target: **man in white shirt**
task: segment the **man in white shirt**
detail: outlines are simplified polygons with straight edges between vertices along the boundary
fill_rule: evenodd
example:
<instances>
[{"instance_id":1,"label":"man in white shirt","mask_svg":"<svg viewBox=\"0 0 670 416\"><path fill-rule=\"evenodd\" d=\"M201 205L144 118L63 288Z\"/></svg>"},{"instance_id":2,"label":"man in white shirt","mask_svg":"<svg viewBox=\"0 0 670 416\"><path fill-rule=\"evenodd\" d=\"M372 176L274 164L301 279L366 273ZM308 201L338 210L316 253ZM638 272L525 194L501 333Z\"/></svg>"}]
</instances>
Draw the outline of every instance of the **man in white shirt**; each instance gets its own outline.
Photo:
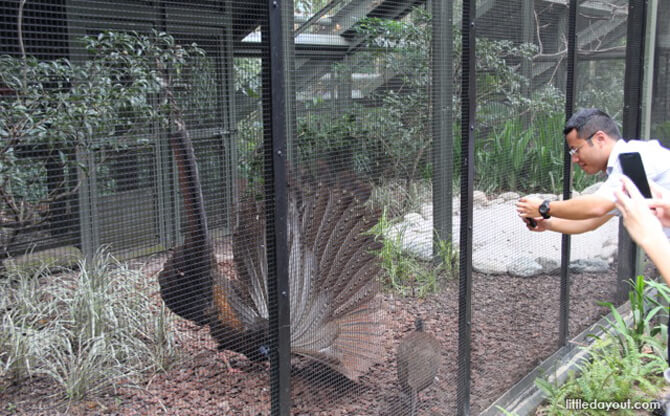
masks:
<instances>
[{"instance_id":1,"label":"man in white shirt","mask_svg":"<svg viewBox=\"0 0 670 416\"><path fill-rule=\"evenodd\" d=\"M563 131L573 163L577 163L587 174L595 174L603 170L609 177L594 194L581 196L563 201L551 201L528 197L521 198L516 205L517 211L522 218L535 218L537 226L527 225L531 231L554 231L566 234L577 234L596 229L618 213L615 208L615 191L621 188L622 169L619 162L618 155L625 152L639 152L641 157L648 179L670 190L670 150L661 146L657 140L646 141L632 140L627 142L622 139L618 128L613 120L603 111L591 108L578 111L568 120ZM670 236L670 229L665 228L666 235Z\"/></svg>"}]
</instances>

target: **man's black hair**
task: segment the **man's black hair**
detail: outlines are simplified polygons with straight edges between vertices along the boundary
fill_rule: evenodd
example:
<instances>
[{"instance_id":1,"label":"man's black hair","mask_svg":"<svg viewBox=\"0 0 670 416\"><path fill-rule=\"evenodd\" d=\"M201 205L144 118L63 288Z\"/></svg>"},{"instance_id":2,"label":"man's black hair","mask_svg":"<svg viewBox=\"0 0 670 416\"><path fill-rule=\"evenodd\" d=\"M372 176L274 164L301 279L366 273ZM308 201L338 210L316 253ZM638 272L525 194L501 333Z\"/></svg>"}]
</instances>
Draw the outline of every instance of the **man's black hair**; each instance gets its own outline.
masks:
<instances>
[{"instance_id":1,"label":"man's black hair","mask_svg":"<svg viewBox=\"0 0 670 416\"><path fill-rule=\"evenodd\" d=\"M608 114L601 110L596 108L588 108L579 110L572 115L566 123L563 132L564 135L569 134L574 128L577 132L578 137L585 138L600 130L616 140L620 139L621 135L618 127L612 118Z\"/></svg>"}]
</instances>

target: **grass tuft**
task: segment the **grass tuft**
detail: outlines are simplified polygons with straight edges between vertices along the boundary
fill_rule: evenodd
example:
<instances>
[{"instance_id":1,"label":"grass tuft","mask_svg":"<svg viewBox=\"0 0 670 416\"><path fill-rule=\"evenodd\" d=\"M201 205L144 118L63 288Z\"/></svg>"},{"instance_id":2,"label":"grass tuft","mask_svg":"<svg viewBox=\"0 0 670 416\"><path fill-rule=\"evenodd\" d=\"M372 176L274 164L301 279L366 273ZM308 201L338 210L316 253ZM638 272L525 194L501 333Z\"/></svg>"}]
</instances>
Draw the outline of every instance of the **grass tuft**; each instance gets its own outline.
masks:
<instances>
[{"instance_id":1,"label":"grass tuft","mask_svg":"<svg viewBox=\"0 0 670 416\"><path fill-rule=\"evenodd\" d=\"M142 273L119 262L107 252L101 249L90 262L81 260L77 269L55 272L43 267L33 274L17 273L0 282L0 386L23 383L36 376L47 377L60 387L64 397L79 401L87 396L114 389L121 378L131 382L143 374L167 370L178 356L163 304L148 297L155 289Z\"/></svg>"}]
</instances>

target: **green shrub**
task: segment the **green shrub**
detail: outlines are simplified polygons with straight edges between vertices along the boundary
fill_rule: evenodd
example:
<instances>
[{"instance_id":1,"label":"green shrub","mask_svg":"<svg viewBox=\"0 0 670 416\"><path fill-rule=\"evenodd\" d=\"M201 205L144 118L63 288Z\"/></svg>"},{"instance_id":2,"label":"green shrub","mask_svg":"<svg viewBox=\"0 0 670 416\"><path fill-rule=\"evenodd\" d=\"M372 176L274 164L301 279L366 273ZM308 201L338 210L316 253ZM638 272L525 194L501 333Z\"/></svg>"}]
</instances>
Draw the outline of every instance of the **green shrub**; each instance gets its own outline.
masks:
<instances>
[{"instance_id":1,"label":"green shrub","mask_svg":"<svg viewBox=\"0 0 670 416\"><path fill-rule=\"evenodd\" d=\"M665 338L659 339L659 335L667 333L666 325L652 325L654 318L664 309L649 291L655 288L661 297L667 300L670 296L670 289L663 284L645 280L641 275L632 284L632 289L629 293L632 321L628 324L611 303L602 303L610 308L613 318L608 320L609 328L601 328L604 335L590 336L596 340L593 345L584 348L587 353L587 359L577 366L579 372L571 372L567 381L560 385L539 377L535 382L546 396L546 405L542 407L539 413L546 415L574 415L575 410L566 408L567 400L579 399L586 403L595 401L604 402L648 402L650 397L654 398L665 384L662 374L667 365L665 357ZM602 410L592 410L584 409L581 414L589 415L604 414ZM621 410L618 414L637 414L632 410Z\"/></svg>"},{"instance_id":2,"label":"green shrub","mask_svg":"<svg viewBox=\"0 0 670 416\"><path fill-rule=\"evenodd\" d=\"M459 256L458 252L451 243L436 239L438 257L439 261L435 264L429 261L420 260L403 249L403 230L390 231L394 223L387 218L385 210L380 221L371 231L382 243L382 247L378 253L383 271L382 282L387 288L404 296L412 296L423 297L429 294L438 292L441 286L441 282L458 277L458 262Z\"/></svg>"},{"instance_id":3,"label":"green shrub","mask_svg":"<svg viewBox=\"0 0 670 416\"><path fill-rule=\"evenodd\" d=\"M536 118L528 127L524 127L522 119L516 118L508 120L499 128L494 127L488 137L476 143L475 152L476 188L493 193L510 190L524 193L545 192L562 193L564 156L564 140L562 134L564 119L563 114L554 114ZM597 181L595 177L586 175L581 169L574 169L573 188L580 190Z\"/></svg>"},{"instance_id":4,"label":"green shrub","mask_svg":"<svg viewBox=\"0 0 670 416\"><path fill-rule=\"evenodd\" d=\"M34 376L45 376L61 387L65 397L75 400L112 388L120 378L135 380L143 374L167 369L176 358L176 352L164 309L148 296L156 290L141 272L133 270L101 250L91 262L81 261L78 270L69 270L53 273L45 267L33 275L15 274L0 282L0 310L2 327L0 331L0 386L21 383Z\"/></svg>"},{"instance_id":5,"label":"green shrub","mask_svg":"<svg viewBox=\"0 0 670 416\"><path fill-rule=\"evenodd\" d=\"M631 309L632 323L628 325L613 304L609 302L601 302L600 305L608 307L614 319L607 319L609 328L601 328L609 337L619 341L621 349L624 352L629 345L628 340L632 341L634 347L640 352L645 346L652 348L661 356L664 352L663 344L656 339L656 335L660 334L664 325L654 325L654 321L658 314L667 308L663 305L659 304L658 300L649 294L650 289L656 289L659 295L669 298L670 290L666 285L651 285L641 276L637 276L636 280L629 282L633 288L629 293L629 300Z\"/></svg>"},{"instance_id":6,"label":"green shrub","mask_svg":"<svg viewBox=\"0 0 670 416\"><path fill-rule=\"evenodd\" d=\"M589 360L578 366L578 373L572 372L565 383L559 386L544 379L537 379L536 383L546 396L546 404L539 413L546 415L574 415L576 410L567 408L568 400L580 399L584 402L639 402L647 402L657 394L665 383L662 374L667 365L664 359L656 354L640 352L635 347L635 341L628 335L622 335L626 346L623 350L619 342L610 337L601 339L588 349ZM602 411L592 410L582 410L580 414L589 415L606 414ZM623 411L619 414L636 414L632 411Z\"/></svg>"}]
</instances>

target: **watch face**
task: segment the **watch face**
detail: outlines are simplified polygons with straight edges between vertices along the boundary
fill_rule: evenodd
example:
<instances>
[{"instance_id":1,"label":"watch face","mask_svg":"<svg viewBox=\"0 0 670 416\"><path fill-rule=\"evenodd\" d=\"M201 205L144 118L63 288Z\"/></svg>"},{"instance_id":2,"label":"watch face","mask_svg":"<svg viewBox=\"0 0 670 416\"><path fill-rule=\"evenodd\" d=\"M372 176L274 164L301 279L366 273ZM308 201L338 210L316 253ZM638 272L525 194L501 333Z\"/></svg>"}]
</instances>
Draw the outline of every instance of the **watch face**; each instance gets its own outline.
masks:
<instances>
[{"instance_id":1,"label":"watch face","mask_svg":"<svg viewBox=\"0 0 670 416\"><path fill-rule=\"evenodd\" d=\"M540 206L538 210L541 215L544 216L548 214L549 208L549 201L544 201Z\"/></svg>"}]
</instances>

